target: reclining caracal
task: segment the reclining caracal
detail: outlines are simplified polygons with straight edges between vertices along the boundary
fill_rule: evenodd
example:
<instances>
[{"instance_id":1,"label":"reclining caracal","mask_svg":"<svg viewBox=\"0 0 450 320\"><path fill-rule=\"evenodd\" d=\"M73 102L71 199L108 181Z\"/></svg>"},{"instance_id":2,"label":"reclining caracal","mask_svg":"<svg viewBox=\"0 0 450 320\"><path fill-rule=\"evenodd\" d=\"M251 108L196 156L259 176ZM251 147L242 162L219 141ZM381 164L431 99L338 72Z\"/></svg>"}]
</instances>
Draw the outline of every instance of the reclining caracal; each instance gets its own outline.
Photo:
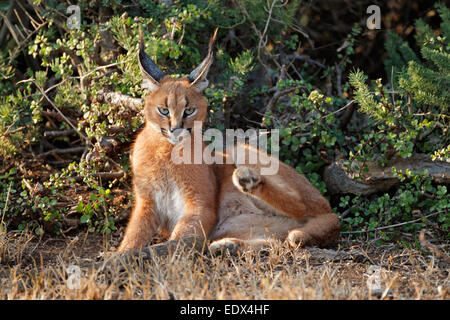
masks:
<instances>
[{"instance_id":1,"label":"reclining caracal","mask_svg":"<svg viewBox=\"0 0 450 320\"><path fill-rule=\"evenodd\" d=\"M194 126L194 121L204 121L207 114L207 101L203 93L208 84L206 77L213 58L213 44L217 33L211 38L208 54L201 64L186 77L175 79L165 75L146 54L141 30L140 35L139 65L143 74L143 86L149 93L146 98L144 112L146 124L136 139L131 156L135 202L125 235L117 251L122 252L131 249L139 249L147 245L155 234L162 229L170 234L170 240L190 235L207 236L211 241L210 249L214 252L226 249L234 251L246 246L263 246L273 239L287 240L291 246L324 245L337 238L339 231L338 217L333 213L328 202L308 180L286 164L279 162L279 169L276 175L261 175L261 164L205 164L175 164L171 159L172 150L180 141L189 142L195 130L202 130ZM261 152L246 147L247 152ZM230 153L224 153L224 158L230 157Z\"/></svg>"}]
</instances>

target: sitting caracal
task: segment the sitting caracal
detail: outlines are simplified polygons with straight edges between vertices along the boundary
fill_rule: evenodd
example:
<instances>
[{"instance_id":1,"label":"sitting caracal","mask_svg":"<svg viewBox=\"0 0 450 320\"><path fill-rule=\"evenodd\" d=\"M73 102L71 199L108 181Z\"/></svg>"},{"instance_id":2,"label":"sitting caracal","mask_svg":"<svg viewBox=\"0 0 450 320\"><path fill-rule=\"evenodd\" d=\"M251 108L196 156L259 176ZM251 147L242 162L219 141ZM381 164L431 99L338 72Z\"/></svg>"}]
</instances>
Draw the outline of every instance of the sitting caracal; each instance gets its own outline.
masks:
<instances>
[{"instance_id":1,"label":"sitting caracal","mask_svg":"<svg viewBox=\"0 0 450 320\"><path fill-rule=\"evenodd\" d=\"M222 250L236 251L248 245L258 247L266 245L273 239L287 240L294 247L312 245L322 246L337 238L339 231L338 217L333 213L328 202L308 180L286 164L279 162L278 172L274 175L261 175L261 164L243 165L226 162L222 164L176 164L170 159L173 149L179 141L190 141L194 129L194 121L204 121L207 115L207 101L203 93L208 84L206 77L213 58L212 49L216 34L211 38L208 55L196 69L187 77L176 79L166 76L146 54L141 30L140 36L139 65L144 77L143 86L150 92L145 100L144 112L146 124L136 139L131 158L135 204L123 239L117 251L122 252L132 249L139 249L147 245L158 231L164 230L170 234L170 240L192 235L207 236L211 243L210 248L213 253ZM261 152L246 148L247 152ZM224 158L231 156L225 152Z\"/></svg>"}]
</instances>

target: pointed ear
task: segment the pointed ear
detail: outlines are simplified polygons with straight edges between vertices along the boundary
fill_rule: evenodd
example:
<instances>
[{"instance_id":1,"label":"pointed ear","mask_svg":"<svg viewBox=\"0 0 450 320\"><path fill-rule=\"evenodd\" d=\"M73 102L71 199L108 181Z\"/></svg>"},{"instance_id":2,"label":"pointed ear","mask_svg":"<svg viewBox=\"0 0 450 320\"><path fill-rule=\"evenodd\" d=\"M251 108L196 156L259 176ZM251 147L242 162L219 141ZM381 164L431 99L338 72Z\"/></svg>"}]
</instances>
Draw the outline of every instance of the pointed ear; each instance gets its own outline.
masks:
<instances>
[{"instance_id":1,"label":"pointed ear","mask_svg":"<svg viewBox=\"0 0 450 320\"><path fill-rule=\"evenodd\" d=\"M214 34L211 38L209 44L208 53L205 59L189 74L188 78L191 83L191 87L193 88L198 92L203 92L207 87L209 83L206 77L210 67L213 61L213 49L214 43L216 39L218 28L216 28Z\"/></svg>"},{"instance_id":2,"label":"pointed ear","mask_svg":"<svg viewBox=\"0 0 450 320\"><path fill-rule=\"evenodd\" d=\"M142 88L147 90L148 92L152 92L159 88L160 84L160 80L165 77L165 75L150 58L145 52L145 47L143 37L143 33L141 27L139 27L140 40L140 44L138 57L138 61L141 72L143 77Z\"/></svg>"}]
</instances>

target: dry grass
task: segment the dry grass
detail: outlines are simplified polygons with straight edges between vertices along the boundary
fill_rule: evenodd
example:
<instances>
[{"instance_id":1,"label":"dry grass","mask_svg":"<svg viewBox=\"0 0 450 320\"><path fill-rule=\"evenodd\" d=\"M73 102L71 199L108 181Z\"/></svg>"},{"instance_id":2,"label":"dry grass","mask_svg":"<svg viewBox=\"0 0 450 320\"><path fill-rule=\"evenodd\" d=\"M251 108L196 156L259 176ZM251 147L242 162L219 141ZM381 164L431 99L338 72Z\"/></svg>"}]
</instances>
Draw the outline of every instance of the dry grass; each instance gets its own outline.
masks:
<instances>
[{"instance_id":1,"label":"dry grass","mask_svg":"<svg viewBox=\"0 0 450 320\"><path fill-rule=\"evenodd\" d=\"M196 254L180 247L171 255L149 259L135 258L130 261L118 261L107 264L104 268L81 268L79 280L72 274L73 265L82 266L92 262L102 260L117 242L117 237L102 238L91 234L80 234L72 238L39 240L28 234L2 233L0 237L0 299L380 299L449 299L449 263L413 250L399 249L394 246L376 247L366 243L358 244L342 241L333 249L320 249L314 248L292 250L279 243L261 251L250 251L237 256L226 255L217 257ZM369 292L367 282L373 265L380 266L377 280L382 288L377 292Z\"/></svg>"}]
</instances>

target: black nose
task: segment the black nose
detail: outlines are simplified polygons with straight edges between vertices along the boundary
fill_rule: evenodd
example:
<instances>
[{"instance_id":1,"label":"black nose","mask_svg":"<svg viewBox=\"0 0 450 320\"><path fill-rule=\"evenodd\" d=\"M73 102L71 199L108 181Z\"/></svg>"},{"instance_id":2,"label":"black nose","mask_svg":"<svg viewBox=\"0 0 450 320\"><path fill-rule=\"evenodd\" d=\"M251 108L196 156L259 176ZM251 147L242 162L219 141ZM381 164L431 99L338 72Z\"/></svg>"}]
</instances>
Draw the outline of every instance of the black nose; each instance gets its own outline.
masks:
<instances>
[{"instance_id":1,"label":"black nose","mask_svg":"<svg viewBox=\"0 0 450 320\"><path fill-rule=\"evenodd\" d=\"M176 130L181 129L182 129L182 126L178 126L180 127L171 128L170 131L172 133L174 133Z\"/></svg>"}]
</instances>

